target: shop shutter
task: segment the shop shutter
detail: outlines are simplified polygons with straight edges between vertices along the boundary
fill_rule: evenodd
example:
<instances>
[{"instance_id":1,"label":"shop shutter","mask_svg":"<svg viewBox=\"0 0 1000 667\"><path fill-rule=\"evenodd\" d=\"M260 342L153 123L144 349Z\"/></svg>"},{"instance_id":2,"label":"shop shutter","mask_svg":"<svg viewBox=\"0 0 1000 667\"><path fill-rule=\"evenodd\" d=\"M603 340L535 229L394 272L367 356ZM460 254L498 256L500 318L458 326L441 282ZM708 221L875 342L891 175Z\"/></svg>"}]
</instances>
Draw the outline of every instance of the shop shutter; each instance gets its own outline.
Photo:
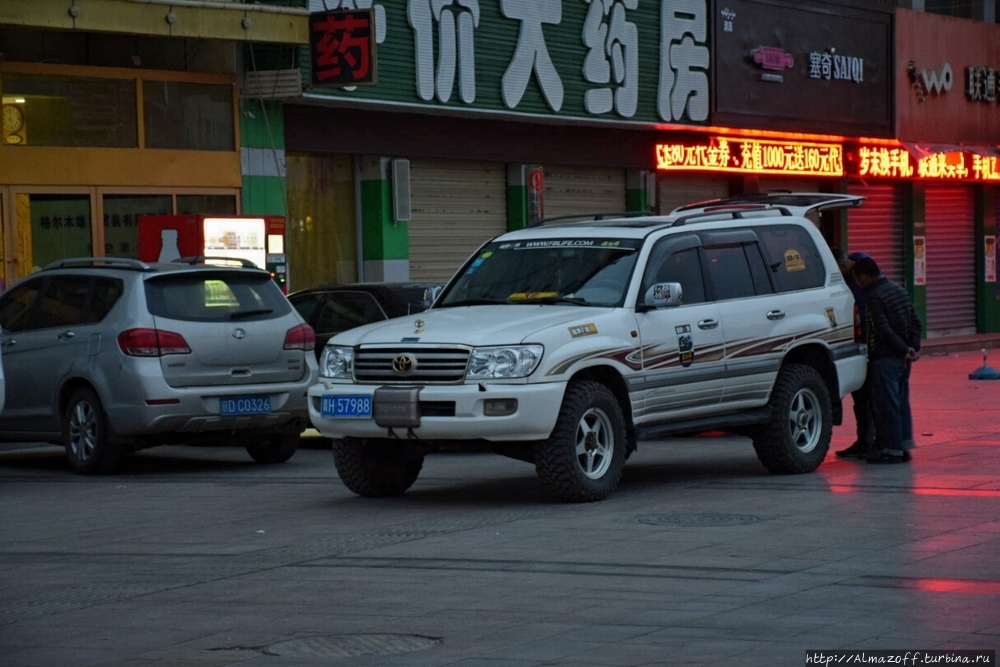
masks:
<instances>
[{"instance_id":1,"label":"shop shutter","mask_svg":"<svg viewBox=\"0 0 1000 667\"><path fill-rule=\"evenodd\" d=\"M905 240L901 189L895 184L863 185L859 183L849 183L848 194L866 197L861 207L847 209L848 252L864 252L872 256L889 279L901 285L911 284L905 273Z\"/></svg>"},{"instance_id":2,"label":"shop shutter","mask_svg":"<svg viewBox=\"0 0 1000 667\"><path fill-rule=\"evenodd\" d=\"M724 178L686 178L660 175L658 183L657 202L658 211L664 216L680 206L730 196L728 180Z\"/></svg>"},{"instance_id":3,"label":"shop shutter","mask_svg":"<svg viewBox=\"0 0 1000 667\"><path fill-rule=\"evenodd\" d=\"M543 217L548 218L579 215L584 216L600 213L621 213L626 211L626 175L624 169L603 169L590 167L556 166L544 165L544 184Z\"/></svg>"},{"instance_id":4,"label":"shop shutter","mask_svg":"<svg viewBox=\"0 0 1000 667\"><path fill-rule=\"evenodd\" d=\"M926 328L929 337L976 333L976 310L975 289L976 285L974 196L971 188L964 186L928 187L926 194L927 314Z\"/></svg>"},{"instance_id":5,"label":"shop shutter","mask_svg":"<svg viewBox=\"0 0 1000 667\"><path fill-rule=\"evenodd\" d=\"M409 227L410 279L416 280L446 281L481 244L507 229L506 194L506 169L503 163L479 163L455 161L412 159L410 163L411 201L411 217Z\"/></svg>"},{"instance_id":6,"label":"shop shutter","mask_svg":"<svg viewBox=\"0 0 1000 667\"><path fill-rule=\"evenodd\" d=\"M758 183L759 192L766 193L786 191L791 192L821 192L820 182L814 179L802 177L766 176L761 176Z\"/></svg>"}]
</instances>

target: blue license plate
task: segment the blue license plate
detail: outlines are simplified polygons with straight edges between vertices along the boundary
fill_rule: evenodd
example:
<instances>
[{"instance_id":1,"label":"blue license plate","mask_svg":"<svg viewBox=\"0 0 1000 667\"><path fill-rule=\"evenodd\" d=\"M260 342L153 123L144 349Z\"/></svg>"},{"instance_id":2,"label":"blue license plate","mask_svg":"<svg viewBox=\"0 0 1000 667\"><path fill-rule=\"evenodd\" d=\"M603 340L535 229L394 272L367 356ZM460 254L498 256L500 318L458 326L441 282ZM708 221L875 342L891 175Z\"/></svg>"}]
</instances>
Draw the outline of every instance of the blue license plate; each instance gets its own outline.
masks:
<instances>
[{"instance_id":1,"label":"blue license plate","mask_svg":"<svg viewBox=\"0 0 1000 667\"><path fill-rule=\"evenodd\" d=\"M235 415L250 415L269 414L271 411L271 402L269 396L246 396L228 397L220 398L220 414L224 416Z\"/></svg>"},{"instance_id":2,"label":"blue license plate","mask_svg":"<svg viewBox=\"0 0 1000 667\"><path fill-rule=\"evenodd\" d=\"M351 395L341 396L323 395L321 405L321 416L339 418L372 418L372 395Z\"/></svg>"}]
</instances>

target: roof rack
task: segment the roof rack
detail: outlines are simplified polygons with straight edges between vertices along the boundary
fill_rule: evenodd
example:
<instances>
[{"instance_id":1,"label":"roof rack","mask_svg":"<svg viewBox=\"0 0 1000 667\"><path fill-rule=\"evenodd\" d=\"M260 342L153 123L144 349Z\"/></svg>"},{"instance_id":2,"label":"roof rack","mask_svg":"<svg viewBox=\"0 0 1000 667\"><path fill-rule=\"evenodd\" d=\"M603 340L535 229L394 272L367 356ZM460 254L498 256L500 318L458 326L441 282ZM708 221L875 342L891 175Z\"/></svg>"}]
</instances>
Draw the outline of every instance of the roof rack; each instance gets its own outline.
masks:
<instances>
[{"instance_id":1,"label":"roof rack","mask_svg":"<svg viewBox=\"0 0 1000 667\"><path fill-rule=\"evenodd\" d=\"M719 216L728 216L733 219L755 218L759 216L746 216L745 213L753 213L766 210L775 212L782 216L791 216L794 214L782 206L766 206L749 209L734 206L732 210L723 210L728 207L715 207L715 210L707 211L702 211L685 215L682 214L669 225L673 227L683 226L690 222L710 222L715 220L724 219ZM711 218L711 220L703 220L703 218Z\"/></svg>"},{"instance_id":2,"label":"roof rack","mask_svg":"<svg viewBox=\"0 0 1000 667\"><path fill-rule=\"evenodd\" d=\"M66 268L99 267L116 268L140 271L152 271L153 267L148 263L132 258L106 257L81 257L77 258L69 258L54 261L44 267L43 270Z\"/></svg>"},{"instance_id":3,"label":"roof rack","mask_svg":"<svg viewBox=\"0 0 1000 667\"><path fill-rule=\"evenodd\" d=\"M529 228L541 226L557 221L574 219L579 222L586 221L598 221L607 218L619 218L645 216L650 216L655 214L650 211L627 211L623 212L610 212L573 214L544 218L529 224Z\"/></svg>"},{"instance_id":4,"label":"roof rack","mask_svg":"<svg viewBox=\"0 0 1000 667\"><path fill-rule=\"evenodd\" d=\"M199 255L195 256L182 257L172 260L171 263L175 263L192 265L216 263L231 264L237 264L243 268L259 268L255 263L245 258L231 257L209 256Z\"/></svg>"}]
</instances>

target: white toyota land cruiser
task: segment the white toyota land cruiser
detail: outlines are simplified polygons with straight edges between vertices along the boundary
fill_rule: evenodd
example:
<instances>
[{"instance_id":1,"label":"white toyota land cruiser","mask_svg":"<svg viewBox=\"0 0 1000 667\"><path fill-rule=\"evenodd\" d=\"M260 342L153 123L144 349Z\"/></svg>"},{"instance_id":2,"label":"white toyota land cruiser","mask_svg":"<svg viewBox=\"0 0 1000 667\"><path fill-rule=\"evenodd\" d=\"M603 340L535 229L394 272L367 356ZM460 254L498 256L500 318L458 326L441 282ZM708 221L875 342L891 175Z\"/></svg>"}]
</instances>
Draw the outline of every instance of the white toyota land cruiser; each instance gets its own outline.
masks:
<instances>
[{"instance_id":1,"label":"white toyota land cruiser","mask_svg":"<svg viewBox=\"0 0 1000 667\"><path fill-rule=\"evenodd\" d=\"M833 425L842 423L842 397L863 385L867 350L859 338L854 300L825 240L805 214L812 210L860 205L862 198L847 195L797 194L683 207L669 216L639 217L542 226L506 233L484 244L451 279L429 311L352 329L333 337L323 350L318 383L309 390L310 418L317 429L332 440L337 473L350 490L365 497L401 494L415 482L427 453L483 448L533 463L543 484L555 496L566 501L598 501L614 490L638 441L720 429L750 436L760 462L773 474L815 471L828 452Z\"/></svg>"}]
</instances>

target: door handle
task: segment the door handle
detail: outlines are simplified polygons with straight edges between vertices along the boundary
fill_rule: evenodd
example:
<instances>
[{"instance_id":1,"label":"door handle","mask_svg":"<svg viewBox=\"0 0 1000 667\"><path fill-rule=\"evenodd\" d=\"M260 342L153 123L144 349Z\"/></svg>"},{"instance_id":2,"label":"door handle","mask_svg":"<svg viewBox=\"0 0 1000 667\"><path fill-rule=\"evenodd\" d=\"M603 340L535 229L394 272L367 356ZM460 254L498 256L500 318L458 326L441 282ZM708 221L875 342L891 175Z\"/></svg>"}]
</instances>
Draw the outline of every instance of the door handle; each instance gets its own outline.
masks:
<instances>
[{"instance_id":1,"label":"door handle","mask_svg":"<svg viewBox=\"0 0 1000 667\"><path fill-rule=\"evenodd\" d=\"M706 319L698 322L698 327L704 330L708 330L716 328L719 324L718 321L711 319Z\"/></svg>"},{"instance_id":2,"label":"door handle","mask_svg":"<svg viewBox=\"0 0 1000 667\"><path fill-rule=\"evenodd\" d=\"M783 319L785 315L784 311L778 310L772 310L767 312L766 317L770 320L778 320Z\"/></svg>"},{"instance_id":3,"label":"door handle","mask_svg":"<svg viewBox=\"0 0 1000 667\"><path fill-rule=\"evenodd\" d=\"M61 340L67 340L72 339L76 334L72 331L67 330L61 333L57 337Z\"/></svg>"}]
</instances>

